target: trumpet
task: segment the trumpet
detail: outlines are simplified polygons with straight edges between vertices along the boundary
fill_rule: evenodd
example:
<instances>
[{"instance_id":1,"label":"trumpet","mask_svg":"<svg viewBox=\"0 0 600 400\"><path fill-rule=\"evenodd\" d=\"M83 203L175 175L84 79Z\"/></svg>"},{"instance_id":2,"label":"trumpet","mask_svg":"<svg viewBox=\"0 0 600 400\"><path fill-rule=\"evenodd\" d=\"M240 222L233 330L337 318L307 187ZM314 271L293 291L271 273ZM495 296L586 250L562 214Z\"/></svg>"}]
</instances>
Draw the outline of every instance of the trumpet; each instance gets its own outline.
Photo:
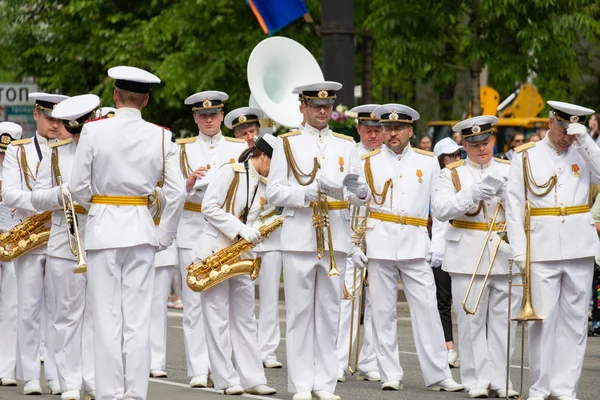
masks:
<instances>
[{"instance_id":1,"label":"trumpet","mask_svg":"<svg viewBox=\"0 0 600 400\"><path fill-rule=\"evenodd\" d=\"M337 268L334 253L332 235L330 223L329 209L327 195L319 189L318 194L318 199L310 204L313 209L313 214L312 221L316 231L317 249L317 256L319 260L323 258L325 254L325 229L327 233L328 246L330 265L328 276L340 276L340 272Z\"/></svg>"},{"instance_id":2,"label":"trumpet","mask_svg":"<svg viewBox=\"0 0 600 400\"><path fill-rule=\"evenodd\" d=\"M75 207L70 192L64 190L63 185L62 178L59 174L57 177L57 182L60 188L66 227L69 240L69 245L71 253L77 258L77 266L73 269L73 273L83 273L87 271L87 265L85 259L84 252L82 248L81 243L76 215Z\"/></svg>"}]
</instances>

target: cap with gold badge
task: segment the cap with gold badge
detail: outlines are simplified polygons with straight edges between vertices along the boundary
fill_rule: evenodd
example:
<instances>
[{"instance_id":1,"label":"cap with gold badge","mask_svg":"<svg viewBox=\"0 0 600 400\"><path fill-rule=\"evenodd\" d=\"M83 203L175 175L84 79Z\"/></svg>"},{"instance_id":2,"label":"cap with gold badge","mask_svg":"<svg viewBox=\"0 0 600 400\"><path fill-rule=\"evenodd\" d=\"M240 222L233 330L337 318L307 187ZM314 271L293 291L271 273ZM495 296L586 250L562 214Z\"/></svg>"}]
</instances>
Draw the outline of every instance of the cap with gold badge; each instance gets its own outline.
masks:
<instances>
[{"instance_id":1,"label":"cap with gold badge","mask_svg":"<svg viewBox=\"0 0 600 400\"><path fill-rule=\"evenodd\" d=\"M478 142L486 139L492 135L495 130L495 126L498 122L498 118L490 115L483 115L470 118L462 121L452 127L453 131L461 133L463 141L468 142Z\"/></svg>"},{"instance_id":2,"label":"cap with gold badge","mask_svg":"<svg viewBox=\"0 0 600 400\"><path fill-rule=\"evenodd\" d=\"M406 125L404 124L412 125L412 123L420 118L420 114L412 108L401 104L391 103L377 107L373 112L374 117L378 119L383 126Z\"/></svg>"},{"instance_id":3,"label":"cap with gold badge","mask_svg":"<svg viewBox=\"0 0 600 400\"><path fill-rule=\"evenodd\" d=\"M7 148L11 141L21 139L23 131L21 126L13 122L5 121L0 123L0 153L5 153Z\"/></svg>"},{"instance_id":4,"label":"cap with gold badge","mask_svg":"<svg viewBox=\"0 0 600 400\"><path fill-rule=\"evenodd\" d=\"M377 104L365 104L367 105L362 105L352 108L349 112L357 115L356 116L357 122L365 125L372 126L381 126L379 119L375 117L374 113L375 109L380 106Z\"/></svg>"},{"instance_id":5,"label":"cap with gold badge","mask_svg":"<svg viewBox=\"0 0 600 400\"><path fill-rule=\"evenodd\" d=\"M299 100L303 102L315 105L334 105L336 97L336 92L342 88L342 84L332 81L325 81L323 82L313 83L300 86L293 89L292 93L299 95Z\"/></svg>"},{"instance_id":6,"label":"cap with gold badge","mask_svg":"<svg viewBox=\"0 0 600 400\"><path fill-rule=\"evenodd\" d=\"M57 104L64 100L68 98L68 96L57 94L52 94L41 92L32 92L34 93L29 93L28 98L35 101L35 108L50 117L53 109Z\"/></svg>"},{"instance_id":7,"label":"cap with gold badge","mask_svg":"<svg viewBox=\"0 0 600 400\"><path fill-rule=\"evenodd\" d=\"M226 127L232 130L242 125L254 123L259 125L259 120L263 117L263 113L260 109L249 107L236 108L238 109L233 110L226 115L224 121Z\"/></svg>"},{"instance_id":8,"label":"cap with gold badge","mask_svg":"<svg viewBox=\"0 0 600 400\"><path fill-rule=\"evenodd\" d=\"M97 118L109 118L113 117L116 113L117 109L113 107L102 107L96 112Z\"/></svg>"},{"instance_id":9,"label":"cap with gold badge","mask_svg":"<svg viewBox=\"0 0 600 400\"><path fill-rule=\"evenodd\" d=\"M109 69L107 73L109 77L115 79L115 87L124 90L136 93L140 93L144 94L152 92L152 84L160 83L161 81L157 76L147 71L140 68L128 66L117 66Z\"/></svg>"},{"instance_id":10,"label":"cap with gold badge","mask_svg":"<svg viewBox=\"0 0 600 400\"><path fill-rule=\"evenodd\" d=\"M90 94L81 95L72 97L62 102L56 106L52 113L53 118L61 119L67 131L72 134L79 134L83 128L83 126L92 115L96 109L100 104L100 99L97 95Z\"/></svg>"},{"instance_id":11,"label":"cap with gold badge","mask_svg":"<svg viewBox=\"0 0 600 400\"><path fill-rule=\"evenodd\" d=\"M577 123L584 124L586 120L586 116L594 113L594 110L584 107L564 102L551 100L546 102L552 108L551 113L562 128L567 129L570 123Z\"/></svg>"},{"instance_id":12,"label":"cap with gold badge","mask_svg":"<svg viewBox=\"0 0 600 400\"><path fill-rule=\"evenodd\" d=\"M184 104L192 106L193 113L198 114L213 114L221 111L224 106L224 102L230 97L225 92L217 91L203 91L189 96L184 102Z\"/></svg>"}]
</instances>

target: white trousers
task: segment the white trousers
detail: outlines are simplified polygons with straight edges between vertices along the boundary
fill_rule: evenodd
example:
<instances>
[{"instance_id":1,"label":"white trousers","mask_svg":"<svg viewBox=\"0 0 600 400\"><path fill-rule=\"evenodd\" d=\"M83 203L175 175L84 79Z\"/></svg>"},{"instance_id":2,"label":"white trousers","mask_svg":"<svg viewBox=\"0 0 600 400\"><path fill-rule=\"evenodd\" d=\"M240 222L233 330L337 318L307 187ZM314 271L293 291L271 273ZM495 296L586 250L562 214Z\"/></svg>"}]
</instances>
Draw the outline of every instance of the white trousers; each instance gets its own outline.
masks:
<instances>
[{"instance_id":1,"label":"white trousers","mask_svg":"<svg viewBox=\"0 0 600 400\"><path fill-rule=\"evenodd\" d=\"M398 279L402 279L403 287L408 303L412 320L412 328L417 353L426 387L452 376L447 361L447 352L441 322L437 308L436 289L432 270L424 259L404 260L398 261L370 259L369 264L369 292L374 305L373 310L374 341L382 382L397 380L403 381L404 372L400 364L397 334L397 313Z\"/></svg>"},{"instance_id":2,"label":"white trousers","mask_svg":"<svg viewBox=\"0 0 600 400\"><path fill-rule=\"evenodd\" d=\"M92 333L91 318L85 318L87 274L76 274L72 272L78 263L74 260L70 260L48 256L47 261L47 271L53 283L55 294L55 312L53 328L54 335L55 358L61 391L76 390L82 390L83 372L83 341L84 325L87 325L85 331L88 335ZM93 379L87 382L84 389L94 388ZM86 355L90 356L88 351Z\"/></svg>"},{"instance_id":3,"label":"white trousers","mask_svg":"<svg viewBox=\"0 0 600 400\"><path fill-rule=\"evenodd\" d=\"M15 378L15 374L17 355L17 318L18 314L17 305L17 286L14 266L12 262L0 262L0 378Z\"/></svg>"},{"instance_id":4,"label":"white trousers","mask_svg":"<svg viewBox=\"0 0 600 400\"><path fill-rule=\"evenodd\" d=\"M471 278L471 274L463 274L451 273L453 301L458 327L458 346L460 357L460 369L461 381L467 391L476 388L497 390L506 388L506 380L508 325L508 275L491 275L484 289L480 303L474 315L467 315L463 309L462 304ZM484 277L478 275L474 281L467 305L470 310L474 309L477 298L480 292ZM522 291L520 287L513 287L512 296L511 319L517 316L521 306ZM515 344L516 322L511 322L511 347L510 352L511 358L514 351ZM520 278L513 278L513 283L520 283ZM513 383L509 382L510 389Z\"/></svg>"},{"instance_id":5,"label":"white trousers","mask_svg":"<svg viewBox=\"0 0 600 400\"><path fill-rule=\"evenodd\" d=\"M162 266L155 268L154 284L154 288L152 300L151 321L151 369L166 371L167 334L168 309L167 304L172 279L176 266Z\"/></svg>"},{"instance_id":6,"label":"white trousers","mask_svg":"<svg viewBox=\"0 0 600 400\"><path fill-rule=\"evenodd\" d=\"M152 296L153 292L155 247L148 245L98 250L88 250L88 276L94 322L94 351L96 378L96 400L128 399L143 400L147 398L150 364L150 320Z\"/></svg>"},{"instance_id":7,"label":"white trousers","mask_svg":"<svg viewBox=\"0 0 600 400\"><path fill-rule=\"evenodd\" d=\"M284 276L284 283L286 302L286 341L288 372L288 392L295 393L305 391L325 391L334 393L337 381L337 347L336 347L343 279L339 277L329 277L329 254L327 251L321 261L314 252L283 252ZM345 273L346 253L334 252L335 261L342 275Z\"/></svg>"},{"instance_id":8,"label":"white trousers","mask_svg":"<svg viewBox=\"0 0 600 400\"><path fill-rule=\"evenodd\" d=\"M186 267L196 258L193 249L178 248L182 283L183 321L184 338L187 364L187 373L189 377L204 375L208 375L209 371L209 361L206 342L204 325L203 310L201 304L201 295L191 290L186 284L187 272Z\"/></svg>"},{"instance_id":9,"label":"white trousers","mask_svg":"<svg viewBox=\"0 0 600 400\"><path fill-rule=\"evenodd\" d=\"M564 396L575 398L582 369L587 340L588 308L593 272L594 258L587 258L547 262L539 262L531 264L531 287L533 307L536 313L543 321L529 323L529 339L530 397Z\"/></svg>"},{"instance_id":10,"label":"white trousers","mask_svg":"<svg viewBox=\"0 0 600 400\"><path fill-rule=\"evenodd\" d=\"M372 316L370 300L368 293L368 289L364 287L363 296L365 299L364 322L361 330L363 333L363 344L359 348L358 371L364 373L378 370L373 340ZM337 342L338 364L338 368L348 371L348 360L350 340L350 324L352 304L352 300L346 300L342 299L341 304L340 317ZM345 275L345 284L351 295L356 287L356 298L354 308L353 338L352 351L353 351L352 362L354 362L356 345L356 341L361 339L357 337L359 322L359 310L361 306L358 302L358 296L360 289L360 285L362 270L357 268L356 273L356 277L354 277L354 265L349 257L347 261Z\"/></svg>"},{"instance_id":11,"label":"white trousers","mask_svg":"<svg viewBox=\"0 0 600 400\"><path fill-rule=\"evenodd\" d=\"M40 343L42 339L42 332L41 325L43 320L46 325L44 342L45 346L44 357L44 371L47 380L58 379L54 358L55 354L53 344L53 331L52 326L54 318L54 291L51 283L50 274L45 274L46 260L46 254L25 254L14 260L14 264L17 281L18 308L17 371L17 378L26 381L39 380L41 375L40 356ZM44 320L40 314L46 311Z\"/></svg>"},{"instance_id":12,"label":"white trousers","mask_svg":"<svg viewBox=\"0 0 600 400\"><path fill-rule=\"evenodd\" d=\"M280 343L281 339L279 320L279 291L282 262L282 251L269 251L256 254L262 258L262 263L259 278L259 308L258 331L258 342L262 360L276 360L275 352Z\"/></svg>"},{"instance_id":13,"label":"white trousers","mask_svg":"<svg viewBox=\"0 0 600 400\"><path fill-rule=\"evenodd\" d=\"M208 352L215 389L223 389L236 385L240 385L246 389L261 384L267 384L260 356L260 351L256 340L257 336L256 325L254 314L254 285L248 275L239 275L226 280L211 288L201 292L204 322ZM235 356L235 363L231 359Z\"/></svg>"}]
</instances>

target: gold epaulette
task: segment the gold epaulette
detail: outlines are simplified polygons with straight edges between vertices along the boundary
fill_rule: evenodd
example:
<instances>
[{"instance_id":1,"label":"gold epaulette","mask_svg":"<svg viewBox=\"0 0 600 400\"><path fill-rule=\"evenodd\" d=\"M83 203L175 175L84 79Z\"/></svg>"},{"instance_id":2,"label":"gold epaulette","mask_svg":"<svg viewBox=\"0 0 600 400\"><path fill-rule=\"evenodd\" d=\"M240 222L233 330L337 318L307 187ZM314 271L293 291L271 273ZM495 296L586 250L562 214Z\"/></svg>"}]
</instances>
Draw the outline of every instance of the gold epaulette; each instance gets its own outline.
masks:
<instances>
[{"instance_id":1,"label":"gold epaulette","mask_svg":"<svg viewBox=\"0 0 600 400\"><path fill-rule=\"evenodd\" d=\"M514 150L515 152L519 153L530 148L534 147L536 144L536 142L531 142L515 147Z\"/></svg>"},{"instance_id":2,"label":"gold epaulette","mask_svg":"<svg viewBox=\"0 0 600 400\"><path fill-rule=\"evenodd\" d=\"M23 139L11 141L11 143L10 144L15 146L20 145L27 144L31 142L33 140L30 138L26 138L28 139Z\"/></svg>"},{"instance_id":3,"label":"gold epaulette","mask_svg":"<svg viewBox=\"0 0 600 400\"><path fill-rule=\"evenodd\" d=\"M446 169L447 168L451 170L456 168L465 164L466 161L463 159L460 160L452 163L446 165Z\"/></svg>"},{"instance_id":4,"label":"gold epaulette","mask_svg":"<svg viewBox=\"0 0 600 400\"><path fill-rule=\"evenodd\" d=\"M246 172L244 165L240 163L233 163L231 164L233 168L233 169L235 172L244 173Z\"/></svg>"},{"instance_id":5,"label":"gold epaulette","mask_svg":"<svg viewBox=\"0 0 600 400\"><path fill-rule=\"evenodd\" d=\"M192 143L196 141L196 137L190 137L188 138L184 138L176 139L176 143L179 144L185 144Z\"/></svg>"},{"instance_id":6,"label":"gold epaulette","mask_svg":"<svg viewBox=\"0 0 600 400\"><path fill-rule=\"evenodd\" d=\"M72 142L73 140L72 138L68 138L70 139L60 140L49 144L49 148L53 148L61 146Z\"/></svg>"},{"instance_id":7,"label":"gold epaulette","mask_svg":"<svg viewBox=\"0 0 600 400\"><path fill-rule=\"evenodd\" d=\"M226 141L238 143L245 143L247 142L243 139L241 139L230 137L224 136L224 138Z\"/></svg>"},{"instance_id":8,"label":"gold epaulette","mask_svg":"<svg viewBox=\"0 0 600 400\"><path fill-rule=\"evenodd\" d=\"M338 138L339 138L354 142L354 138L350 136L334 132L332 132L332 135Z\"/></svg>"},{"instance_id":9,"label":"gold epaulette","mask_svg":"<svg viewBox=\"0 0 600 400\"><path fill-rule=\"evenodd\" d=\"M429 151L427 151L417 148L413 147L413 150L417 153L428 156L433 157L434 155L434 153Z\"/></svg>"},{"instance_id":10,"label":"gold epaulette","mask_svg":"<svg viewBox=\"0 0 600 400\"><path fill-rule=\"evenodd\" d=\"M508 160L499 158L495 157L494 156L494 160L497 162L503 163L505 164L509 164L510 166L511 162L512 161Z\"/></svg>"},{"instance_id":11,"label":"gold epaulette","mask_svg":"<svg viewBox=\"0 0 600 400\"><path fill-rule=\"evenodd\" d=\"M295 131L291 131L280 135L277 137L284 138L294 136L301 134L301 131L297 130Z\"/></svg>"},{"instance_id":12,"label":"gold epaulette","mask_svg":"<svg viewBox=\"0 0 600 400\"><path fill-rule=\"evenodd\" d=\"M260 176L259 179L259 181L266 185L267 185L268 181L267 178L266 178L262 176Z\"/></svg>"},{"instance_id":13,"label":"gold epaulette","mask_svg":"<svg viewBox=\"0 0 600 400\"><path fill-rule=\"evenodd\" d=\"M377 149L372 151L361 155L360 158L362 160L363 160L370 157L380 153L381 151L381 149L379 148Z\"/></svg>"}]
</instances>

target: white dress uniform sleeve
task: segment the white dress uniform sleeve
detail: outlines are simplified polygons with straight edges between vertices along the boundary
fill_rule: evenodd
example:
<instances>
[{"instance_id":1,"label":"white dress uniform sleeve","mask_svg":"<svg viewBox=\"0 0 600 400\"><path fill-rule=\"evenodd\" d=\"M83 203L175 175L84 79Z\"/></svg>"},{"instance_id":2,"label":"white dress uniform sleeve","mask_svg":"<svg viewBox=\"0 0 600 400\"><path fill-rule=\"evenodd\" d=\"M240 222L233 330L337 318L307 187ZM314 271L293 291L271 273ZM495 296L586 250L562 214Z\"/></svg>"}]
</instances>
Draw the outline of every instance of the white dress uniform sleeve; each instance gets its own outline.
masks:
<instances>
[{"instance_id":1,"label":"white dress uniform sleeve","mask_svg":"<svg viewBox=\"0 0 600 400\"><path fill-rule=\"evenodd\" d=\"M52 177L51 154L47 154L41 162L38 172L36 181L33 186L33 189L31 193L31 199L32 205L40 212L61 209L62 205L61 195L59 186L53 186Z\"/></svg>"},{"instance_id":2,"label":"white dress uniform sleeve","mask_svg":"<svg viewBox=\"0 0 600 400\"><path fill-rule=\"evenodd\" d=\"M165 160L164 183L160 195L163 200L164 198L165 205L162 211L160 223L157 228L157 234L161 246L169 246L174 240L185 200L185 182L182 175L178 161L178 153L175 146L171 143L171 137L165 133L165 149L169 149L165 153Z\"/></svg>"},{"instance_id":3,"label":"white dress uniform sleeve","mask_svg":"<svg viewBox=\"0 0 600 400\"><path fill-rule=\"evenodd\" d=\"M92 197L91 185L91 178L93 154L93 138L86 132L86 126L84 126L80 136L73 163L74 167L71 174L69 185L70 190L74 201L89 209Z\"/></svg>"},{"instance_id":4,"label":"white dress uniform sleeve","mask_svg":"<svg viewBox=\"0 0 600 400\"><path fill-rule=\"evenodd\" d=\"M31 202L31 191L22 189L23 184L22 182L20 166L17 157L18 147L10 145L8 147L3 165L2 188L2 198L5 205L11 208L15 208L20 210L32 212L37 212L37 211Z\"/></svg>"},{"instance_id":5,"label":"white dress uniform sleeve","mask_svg":"<svg viewBox=\"0 0 600 400\"><path fill-rule=\"evenodd\" d=\"M449 227L448 222L443 222L432 216L432 235L429 252L434 253L444 254L445 244L445 237ZM440 180L440 171L439 164L435 158L434 167L432 170L431 199L431 206L435 202L436 190Z\"/></svg>"},{"instance_id":6,"label":"white dress uniform sleeve","mask_svg":"<svg viewBox=\"0 0 600 400\"><path fill-rule=\"evenodd\" d=\"M469 211L469 209L475 206L469 188L463 188L457 194L451 178L451 171L446 168L441 171L438 181L435 186L432 207L433 216L441 221L448 221L462 216Z\"/></svg>"},{"instance_id":7,"label":"white dress uniform sleeve","mask_svg":"<svg viewBox=\"0 0 600 400\"><path fill-rule=\"evenodd\" d=\"M522 154L516 152L510 165L509 178L507 184L506 213L505 212L506 220L507 232L512 252L513 257L525 254L526 237L524 227L525 196L524 187L522 161Z\"/></svg>"},{"instance_id":8,"label":"white dress uniform sleeve","mask_svg":"<svg viewBox=\"0 0 600 400\"><path fill-rule=\"evenodd\" d=\"M235 173L230 165L224 165L217 170L206 191L202 204L202 212L206 220L231 240L234 240L236 237L246 225L233 214L224 210L227 193L232 183L233 179ZM240 196L246 196L241 191L243 185L239 185L237 195ZM240 181L246 179L245 174L240 176Z\"/></svg>"},{"instance_id":9,"label":"white dress uniform sleeve","mask_svg":"<svg viewBox=\"0 0 600 400\"><path fill-rule=\"evenodd\" d=\"M354 145L350 157L350 164L349 173L359 175L361 181L366 185L366 181L364 173L363 163L361 162L360 157L357 150ZM355 206L363 206L371 200L371 192L368 188L366 198L361 199L356 195L347 191L348 195L348 202Z\"/></svg>"},{"instance_id":10,"label":"white dress uniform sleeve","mask_svg":"<svg viewBox=\"0 0 600 400\"><path fill-rule=\"evenodd\" d=\"M267 202L276 206L305 207L305 194L308 187L300 186L290 186L288 178L288 168L286 158L283 147L283 140L278 137L273 153L266 192Z\"/></svg>"},{"instance_id":11,"label":"white dress uniform sleeve","mask_svg":"<svg viewBox=\"0 0 600 400\"><path fill-rule=\"evenodd\" d=\"M591 183L600 183L600 149L593 139L589 135L585 135L584 143L580 144L576 139L573 146L589 167L591 172Z\"/></svg>"}]
</instances>

